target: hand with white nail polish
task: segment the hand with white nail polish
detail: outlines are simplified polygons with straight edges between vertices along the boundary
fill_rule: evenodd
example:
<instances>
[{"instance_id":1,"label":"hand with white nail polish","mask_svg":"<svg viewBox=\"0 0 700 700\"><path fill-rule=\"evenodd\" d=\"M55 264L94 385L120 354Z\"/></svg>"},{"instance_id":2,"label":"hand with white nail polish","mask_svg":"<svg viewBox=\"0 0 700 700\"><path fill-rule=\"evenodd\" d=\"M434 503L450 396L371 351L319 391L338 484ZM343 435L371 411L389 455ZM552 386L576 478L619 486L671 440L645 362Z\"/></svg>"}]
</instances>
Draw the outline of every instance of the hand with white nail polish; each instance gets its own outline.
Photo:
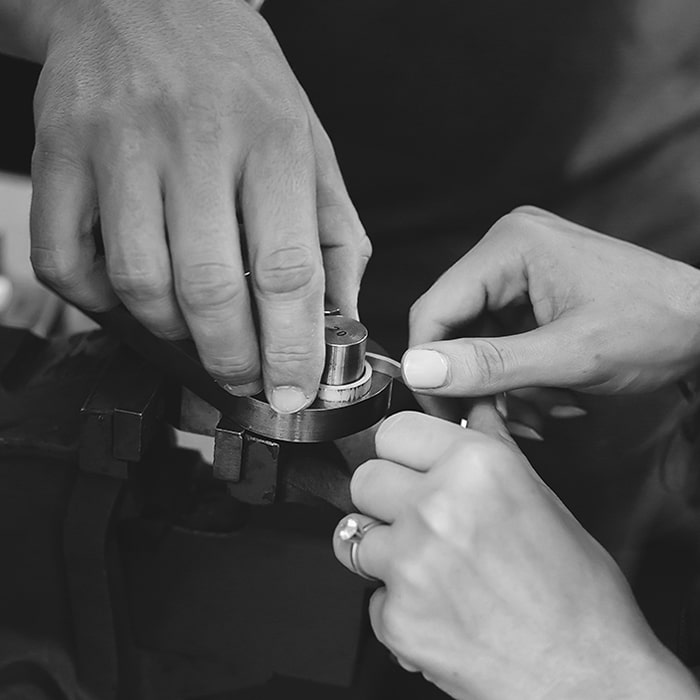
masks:
<instances>
[{"instance_id":1,"label":"hand with white nail polish","mask_svg":"<svg viewBox=\"0 0 700 700\"><path fill-rule=\"evenodd\" d=\"M358 512L340 521L333 542L337 559L351 571L379 579L384 584L371 596L369 614L374 633L407 670L418 671L454 698L466 700L660 700L697 700L700 696L692 676L655 637L639 611L630 588L613 560L578 522L539 477L510 437L502 417L488 401L480 400L468 416L468 429L419 413L399 413L386 420L376 434L376 457L354 471L350 492ZM347 537L350 518L365 532L359 540Z\"/></svg>"},{"instance_id":2,"label":"hand with white nail polish","mask_svg":"<svg viewBox=\"0 0 700 700\"><path fill-rule=\"evenodd\" d=\"M678 379L700 364L700 271L626 242L601 235L538 209L526 206L500 219L476 246L443 275L412 307L410 318L410 347L402 359L404 381L426 399L426 407L439 413L437 397L478 397L525 387L565 387L591 393L646 392ZM526 303L530 304L536 328L493 337L461 337L466 326Z\"/></svg>"},{"instance_id":3,"label":"hand with white nail polish","mask_svg":"<svg viewBox=\"0 0 700 700\"><path fill-rule=\"evenodd\" d=\"M0 0L0 50L44 64L35 96L36 145L32 162L31 255L36 275L67 300L89 311L105 311L120 301L153 333L166 338L192 337L205 367L230 393L249 396L264 389L274 408L291 413L309 404L316 396L324 358L324 297L349 316L355 316L360 279L372 249L345 188L330 141L263 17L241 0L193 3L187 0Z\"/></svg>"}]
</instances>

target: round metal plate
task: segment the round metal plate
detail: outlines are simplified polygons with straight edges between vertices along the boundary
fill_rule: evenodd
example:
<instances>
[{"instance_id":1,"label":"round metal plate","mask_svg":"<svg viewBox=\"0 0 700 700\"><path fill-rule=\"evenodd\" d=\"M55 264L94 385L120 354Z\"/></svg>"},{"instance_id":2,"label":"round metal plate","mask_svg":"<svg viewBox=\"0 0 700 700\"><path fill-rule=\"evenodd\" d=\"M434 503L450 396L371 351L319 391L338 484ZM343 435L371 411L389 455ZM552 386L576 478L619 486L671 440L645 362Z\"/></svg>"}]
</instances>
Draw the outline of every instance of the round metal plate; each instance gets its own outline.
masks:
<instances>
[{"instance_id":1,"label":"round metal plate","mask_svg":"<svg viewBox=\"0 0 700 700\"><path fill-rule=\"evenodd\" d=\"M327 403L318 399L308 409L292 414L280 414L274 411L261 394L255 397L231 397L230 406L227 416L243 428L260 436L285 442L308 443L331 441L360 431L373 425L383 418L389 410L393 377L386 370L386 363L368 353L367 359L373 369L371 386L367 394L358 400L348 404Z\"/></svg>"}]
</instances>

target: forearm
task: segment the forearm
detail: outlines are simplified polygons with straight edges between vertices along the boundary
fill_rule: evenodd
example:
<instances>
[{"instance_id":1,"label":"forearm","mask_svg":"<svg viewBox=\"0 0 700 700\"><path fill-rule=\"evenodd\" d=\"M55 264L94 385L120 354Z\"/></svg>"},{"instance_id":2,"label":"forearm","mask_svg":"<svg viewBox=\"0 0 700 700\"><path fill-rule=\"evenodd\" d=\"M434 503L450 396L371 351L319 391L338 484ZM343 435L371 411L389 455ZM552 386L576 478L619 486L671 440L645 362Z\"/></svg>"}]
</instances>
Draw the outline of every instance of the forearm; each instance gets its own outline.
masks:
<instances>
[{"instance_id":1,"label":"forearm","mask_svg":"<svg viewBox=\"0 0 700 700\"><path fill-rule=\"evenodd\" d=\"M56 0L0 0L0 52L22 58L39 63L43 63L46 52L51 21L50 17L57 5Z\"/></svg>"}]
</instances>

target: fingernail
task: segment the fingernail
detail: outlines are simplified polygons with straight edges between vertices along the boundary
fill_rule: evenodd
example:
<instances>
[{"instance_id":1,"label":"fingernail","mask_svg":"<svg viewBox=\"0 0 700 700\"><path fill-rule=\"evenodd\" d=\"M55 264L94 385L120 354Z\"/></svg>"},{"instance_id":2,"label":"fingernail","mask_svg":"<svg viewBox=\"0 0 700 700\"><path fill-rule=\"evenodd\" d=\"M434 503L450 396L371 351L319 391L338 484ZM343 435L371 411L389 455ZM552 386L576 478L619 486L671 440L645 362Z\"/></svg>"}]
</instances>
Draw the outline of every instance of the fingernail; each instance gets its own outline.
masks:
<instances>
[{"instance_id":1,"label":"fingernail","mask_svg":"<svg viewBox=\"0 0 700 700\"><path fill-rule=\"evenodd\" d=\"M12 296L13 290L12 284L8 278L0 275L0 311L4 311L8 307L9 307Z\"/></svg>"},{"instance_id":2,"label":"fingernail","mask_svg":"<svg viewBox=\"0 0 700 700\"><path fill-rule=\"evenodd\" d=\"M503 420L507 421L508 414L507 401L507 397L505 393L500 393L495 396L495 400L494 402L496 410Z\"/></svg>"},{"instance_id":3,"label":"fingernail","mask_svg":"<svg viewBox=\"0 0 700 700\"><path fill-rule=\"evenodd\" d=\"M540 442L544 441L544 437L536 430L530 426L516 421L507 421L507 428L513 436L519 437Z\"/></svg>"},{"instance_id":4,"label":"fingernail","mask_svg":"<svg viewBox=\"0 0 700 700\"><path fill-rule=\"evenodd\" d=\"M448 380L449 368L447 360L441 353L432 350L414 349L406 352L402 359L402 371L405 382L413 389L433 389L441 387L446 384Z\"/></svg>"},{"instance_id":5,"label":"fingernail","mask_svg":"<svg viewBox=\"0 0 700 700\"><path fill-rule=\"evenodd\" d=\"M557 418L561 419L581 417L588 415L588 412L584 408L572 405L555 405L550 408L549 415L553 418Z\"/></svg>"},{"instance_id":6,"label":"fingernail","mask_svg":"<svg viewBox=\"0 0 700 700\"><path fill-rule=\"evenodd\" d=\"M273 389L269 400L272 407L276 412L283 414L288 414L298 412L307 406L310 402L302 390L297 387L291 386L281 386Z\"/></svg>"},{"instance_id":7,"label":"fingernail","mask_svg":"<svg viewBox=\"0 0 700 700\"><path fill-rule=\"evenodd\" d=\"M227 384L223 384L224 389L231 394L239 397L252 396L260 393L263 389L262 381L259 379L249 383L239 385Z\"/></svg>"}]
</instances>

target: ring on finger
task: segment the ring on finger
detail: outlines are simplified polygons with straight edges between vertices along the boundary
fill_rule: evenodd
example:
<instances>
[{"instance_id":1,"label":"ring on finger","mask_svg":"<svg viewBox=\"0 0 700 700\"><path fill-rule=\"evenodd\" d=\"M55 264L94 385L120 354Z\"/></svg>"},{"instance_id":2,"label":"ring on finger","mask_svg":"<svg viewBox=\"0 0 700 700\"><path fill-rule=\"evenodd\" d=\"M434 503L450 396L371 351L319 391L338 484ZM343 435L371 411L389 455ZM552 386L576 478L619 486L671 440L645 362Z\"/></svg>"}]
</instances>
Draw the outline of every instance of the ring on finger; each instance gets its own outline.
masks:
<instances>
[{"instance_id":1,"label":"ring on finger","mask_svg":"<svg viewBox=\"0 0 700 700\"><path fill-rule=\"evenodd\" d=\"M359 562L359 546L362 539L368 531L377 526L383 524L379 520L369 520L363 525L360 521L353 517L348 517L339 531L338 535L341 541L350 542L350 564L353 571L358 575L367 580L374 581L380 580L366 572Z\"/></svg>"}]
</instances>

